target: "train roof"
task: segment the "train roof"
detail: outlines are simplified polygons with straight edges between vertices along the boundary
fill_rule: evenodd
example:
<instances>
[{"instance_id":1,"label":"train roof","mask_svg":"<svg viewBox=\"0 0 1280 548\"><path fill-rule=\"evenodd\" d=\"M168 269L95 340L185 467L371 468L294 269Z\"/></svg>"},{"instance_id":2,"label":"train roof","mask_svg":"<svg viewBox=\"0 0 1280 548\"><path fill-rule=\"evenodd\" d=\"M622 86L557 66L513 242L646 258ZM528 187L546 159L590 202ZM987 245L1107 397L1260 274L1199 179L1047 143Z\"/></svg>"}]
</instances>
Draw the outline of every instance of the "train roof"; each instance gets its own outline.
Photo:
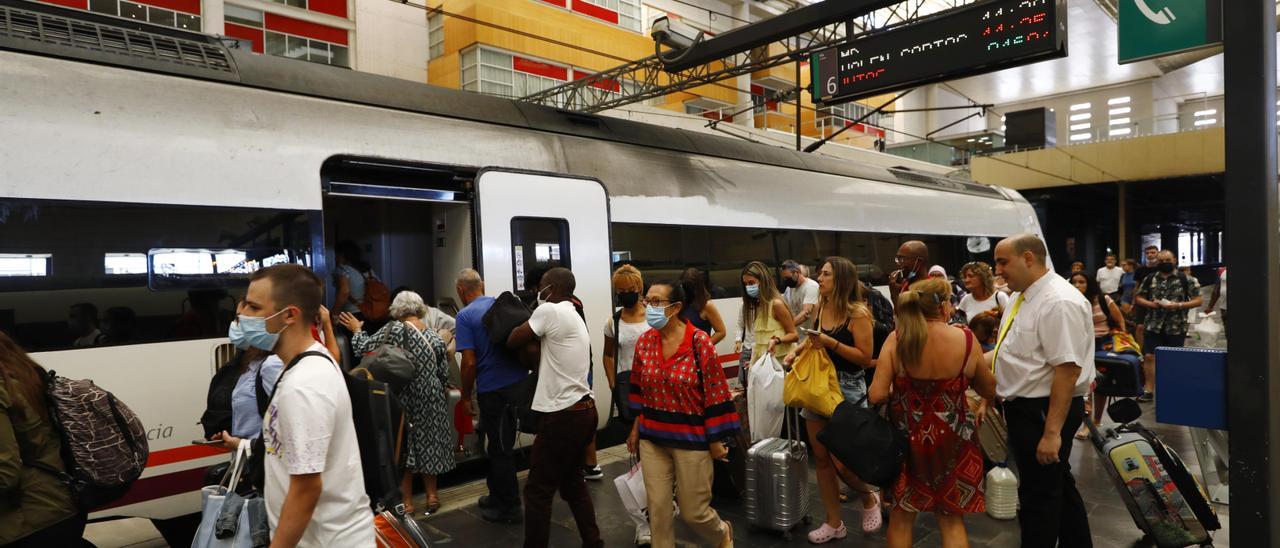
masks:
<instances>
[{"instance_id":1,"label":"train roof","mask_svg":"<svg viewBox=\"0 0 1280 548\"><path fill-rule=\"evenodd\" d=\"M230 47L217 37L24 0L0 0L0 49L102 64L418 113L784 167L1003 199L1010 197L994 187L901 168L884 168L720 136L702 134L617 118L578 113L505 98L445 88L346 69L252 53Z\"/></svg>"}]
</instances>

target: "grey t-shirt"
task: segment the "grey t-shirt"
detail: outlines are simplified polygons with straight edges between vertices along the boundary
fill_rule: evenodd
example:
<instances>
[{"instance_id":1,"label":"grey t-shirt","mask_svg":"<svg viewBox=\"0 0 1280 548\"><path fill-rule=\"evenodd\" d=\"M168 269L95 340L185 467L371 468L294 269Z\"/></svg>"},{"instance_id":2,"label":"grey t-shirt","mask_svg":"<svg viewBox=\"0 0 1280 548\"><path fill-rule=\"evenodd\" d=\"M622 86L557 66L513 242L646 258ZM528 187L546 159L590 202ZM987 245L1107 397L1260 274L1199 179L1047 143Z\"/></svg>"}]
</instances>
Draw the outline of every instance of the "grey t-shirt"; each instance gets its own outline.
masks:
<instances>
[{"instance_id":1,"label":"grey t-shirt","mask_svg":"<svg viewBox=\"0 0 1280 548\"><path fill-rule=\"evenodd\" d=\"M803 311L804 305L808 304L816 306L819 300L819 284L811 278L806 278L805 282L801 283L794 288L787 288L783 296L784 301L792 313L793 317L797 316ZM813 317L809 317L805 323L796 325L797 330L804 328L812 329L814 324ZM805 338L804 333L800 332L801 339Z\"/></svg>"}]
</instances>

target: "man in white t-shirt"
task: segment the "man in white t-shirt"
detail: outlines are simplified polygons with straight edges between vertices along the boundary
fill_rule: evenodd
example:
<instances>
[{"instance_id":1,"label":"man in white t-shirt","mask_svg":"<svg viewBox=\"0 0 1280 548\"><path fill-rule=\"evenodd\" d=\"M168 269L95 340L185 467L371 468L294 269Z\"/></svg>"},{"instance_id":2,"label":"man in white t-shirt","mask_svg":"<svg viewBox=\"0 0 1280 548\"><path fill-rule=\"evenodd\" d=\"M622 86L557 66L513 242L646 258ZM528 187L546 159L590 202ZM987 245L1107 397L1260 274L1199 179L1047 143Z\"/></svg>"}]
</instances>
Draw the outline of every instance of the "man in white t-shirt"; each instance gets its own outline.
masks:
<instances>
[{"instance_id":1,"label":"man in white t-shirt","mask_svg":"<svg viewBox=\"0 0 1280 548\"><path fill-rule=\"evenodd\" d=\"M1099 269L1096 274L1096 279L1102 292L1112 297L1115 301L1119 302L1120 286L1125 271L1117 265L1118 260L1116 255L1108 254L1105 258L1105 266Z\"/></svg>"},{"instance_id":2,"label":"man in white t-shirt","mask_svg":"<svg viewBox=\"0 0 1280 548\"><path fill-rule=\"evenodd\" d=\"M507 342L509 348L521 350L535 344L539 351L538 380L532 404L532 410L542 413L530 460L529 473L524 492L525 512L524 548L546 548L549 542L552 500L557 492L570 505L584 548L598 548L604 545L595 519L594 508L583 476L587 448L594 440L598 416L590 387L587 382L591 359L590 337L586 324L571 300L577 285L573 272L558 266L544 274L538 286L537 300L539 304L528 321L512 331Z\"/></svg>"},{"instance_id":3,"label":"man in white t-shirt","mask_svg":"<svg viewBox=\"0 0 1280 548\"><path fill-rule=\"evenodd\" d=\"M264 493L272 535L272 547L374 547L373 517L365 489L351 403L342 374L323 346L310 335L317 318L323 292L323 282L311 269L286 263L254 272L237 320L250 345L275 354L286 363L263 421L265 482Z\"/></svg>"},{"instance_id":4,"label":"man in white t-shirt","mask_svg":"<svg viewBox=\"0 0 1280 548\"><path fill-rule=\"evenodd\" d=\"M806 333L801 329L813 329L813 320L819 298L819 284L805 275L805 270L800 264L793 260L787 260L783 263L781 275L783 284L786 288L782 298L792 312L796 328L800 336L800 340L804 340Z\"/></svg>"}]
</instances>

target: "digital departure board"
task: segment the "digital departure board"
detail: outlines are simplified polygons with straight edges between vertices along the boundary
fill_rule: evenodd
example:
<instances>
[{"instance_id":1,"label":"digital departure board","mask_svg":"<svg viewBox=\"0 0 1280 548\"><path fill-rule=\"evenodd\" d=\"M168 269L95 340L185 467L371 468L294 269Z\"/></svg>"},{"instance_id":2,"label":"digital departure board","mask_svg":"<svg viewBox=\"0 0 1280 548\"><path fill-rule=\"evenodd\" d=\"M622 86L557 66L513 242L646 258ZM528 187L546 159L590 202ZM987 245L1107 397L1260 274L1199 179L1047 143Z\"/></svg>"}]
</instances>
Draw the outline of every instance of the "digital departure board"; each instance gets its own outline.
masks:
<instances>
[{"instance_id":1,"label":"digital departure board","mask_svg":"<svg viewBox=\"0 0 1280 548\"><path fill-rule=\"evenodd\" d=\"M830 105L929 83L953 79L1067 55L1067 33L1066 0L993 0L956 9L932 18L852 41L811 55L812 93L816 103Z\"/></svg>"}]
</instances>

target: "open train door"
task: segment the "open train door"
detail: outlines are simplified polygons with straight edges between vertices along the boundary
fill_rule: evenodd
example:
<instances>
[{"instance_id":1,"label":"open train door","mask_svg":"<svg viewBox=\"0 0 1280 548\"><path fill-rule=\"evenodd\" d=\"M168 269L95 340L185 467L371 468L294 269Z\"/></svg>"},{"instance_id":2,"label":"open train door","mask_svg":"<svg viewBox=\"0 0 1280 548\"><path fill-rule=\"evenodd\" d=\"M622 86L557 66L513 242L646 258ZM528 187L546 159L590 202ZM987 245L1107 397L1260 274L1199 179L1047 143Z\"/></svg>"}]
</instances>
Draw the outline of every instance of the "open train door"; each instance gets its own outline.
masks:
<instances>
[{"instance_id":1,"label":"open train door","mask_svg":"<svg viewBox=\"0 0 1280 548\"><path fill-rule=\"evenodd\" d=\"M583 302L587 325L592 335L593 374L591 379L602 426L608 420L611 398L603 368L603 328L611 316L612 305L609 209L607 191L598 180L578 177L492 168L485 168L476 177L476 241L480 249L480 271L486 283L486 295L495 296L504 291L535 292L542 273L555 266L565 266L574 272L577 284L575 294Z\"/></svg>"}]
</instances>

